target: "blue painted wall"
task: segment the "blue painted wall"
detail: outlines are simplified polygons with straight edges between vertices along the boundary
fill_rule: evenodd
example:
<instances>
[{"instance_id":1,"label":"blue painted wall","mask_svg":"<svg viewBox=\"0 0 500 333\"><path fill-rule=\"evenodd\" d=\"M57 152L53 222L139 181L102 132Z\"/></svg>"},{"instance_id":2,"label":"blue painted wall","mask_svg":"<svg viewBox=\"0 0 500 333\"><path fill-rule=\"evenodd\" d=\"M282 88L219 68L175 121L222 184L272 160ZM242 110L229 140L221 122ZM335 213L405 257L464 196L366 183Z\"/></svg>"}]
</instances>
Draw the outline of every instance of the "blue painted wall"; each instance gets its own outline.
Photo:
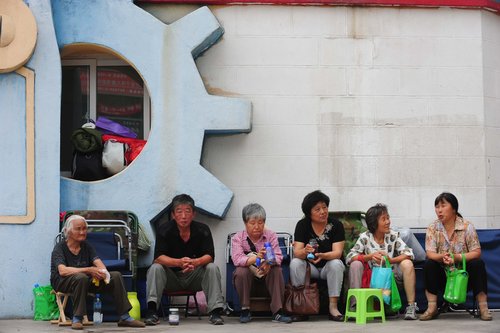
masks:
<instances>
[{"instance_id":1,"label":"blue painted wall","mask_svg":"<svg viewBox=\"0 0 500 333\"><path fill-rule=\"evenodd\" d=\"M38 30L38 37L35 51L32 57L25 66L35 71L35 158L36 216L35 221L27 225L12 225L0 224L0 318L13 317L31 317L32 286L35 282L47 284L49 280L50 258L54 237L58 230L59 194L59 130L60 115L61 67L52 20L50 0L31 0L26 2L37 20ZM1 215L22 215L26 214L25 143L25 88L24 79L14 73L0 74L0 130L6 140L2 140L0 147L3 157L0 166L0 186L2 194L0 198Z\"/></svg>"},{"instance_id":2,"label":"blue painted wall","mask_svg":"<svg viewBox=\"0 0 500 333\"><path fill-rule=\"evenodd\" d=\"M2 143L1 146L3 152L2 156L9 156L9 158L3 158L0 162L0 184L2 184L2 191L0 191L0 212L4 215L26 215L27 196L26 165L26 125L25 121L26 111L25 91L26 87L24 77L16 73L4 73L0 82L0 115L2 120L0 123L0 133L9 133L9 140ZM18 200L11 200L11 198L18 198ZM16 100L16 104L11 102Z\"/></svg>"},{"instance_id":3,"label":"blue painted wall","mask_svg":"<svg viewBox=\"0 0 500 333\"><path fill-rule=\"evenodd\" d=\"M91 209L122 209L134 211L152 238L148 221L168 204L176 193L187 192L192 195L201 209L214 216L223 217L232 200L232 192L224 185L200 166L204 133L236 133L250 130L251 105L246 101L208 95L203 84L193 59L219 39L224 31L207 7L202 8L168 26L136 6L129 0L32 0L26 2L36 17L39 31L35 53L27 65L36 72L35 100L36 190L36 220L30 225L0 225L0 263L0 317L31 317L32 285L36 282L47 285L49 278L50 255L54 237L58 231L58 214L60 210ZM87 183L59 177L59 146L61 76L60 49L74 43L89 43L105 47L120 55L134 66L142 76L150 92L152 108L152 126L148 143L137 159L121 173L105 180ZM11 151L12 163L0 164L0 174L10 173L12 177L0 177L2 189L10 189L10 197L0 196L0 208L3 214L21 214L26 202L23 181L23 155L24 98L22 82L12 74L0 74L0 129L4 135L16 138L14 145L0 144L1 151ZM152 253L141 259L141 265L150 265Z\"/></svg>"}]
</instances>

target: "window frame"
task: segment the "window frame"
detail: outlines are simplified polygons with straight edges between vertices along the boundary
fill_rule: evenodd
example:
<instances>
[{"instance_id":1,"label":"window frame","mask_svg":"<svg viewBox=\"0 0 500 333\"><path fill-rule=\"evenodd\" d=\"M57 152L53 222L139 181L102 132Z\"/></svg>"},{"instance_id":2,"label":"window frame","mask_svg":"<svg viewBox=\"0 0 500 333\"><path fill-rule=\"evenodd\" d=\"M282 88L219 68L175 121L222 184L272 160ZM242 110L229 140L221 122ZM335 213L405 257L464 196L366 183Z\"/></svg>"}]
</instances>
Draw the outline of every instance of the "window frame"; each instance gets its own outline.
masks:
<instances>
[{"instance_id":1,"label":"window frame","mask_svg":"<svg viewBox=\"0 0 500 333\"><path fill-rule=\"evenodd\" d=\"M97 68L103 66L123 66L134 67L124 61L119 59L110 59L92 58L83 58L67 59L61 60L61 67L82 66L89 66L89 94L88 103L89 107L87 117L96 121L97 109ZM147 140L149 136L151 125L151 104L149 92L144 81L143 82L143 126L144 140Z\"/></svg>"}]
</instances>

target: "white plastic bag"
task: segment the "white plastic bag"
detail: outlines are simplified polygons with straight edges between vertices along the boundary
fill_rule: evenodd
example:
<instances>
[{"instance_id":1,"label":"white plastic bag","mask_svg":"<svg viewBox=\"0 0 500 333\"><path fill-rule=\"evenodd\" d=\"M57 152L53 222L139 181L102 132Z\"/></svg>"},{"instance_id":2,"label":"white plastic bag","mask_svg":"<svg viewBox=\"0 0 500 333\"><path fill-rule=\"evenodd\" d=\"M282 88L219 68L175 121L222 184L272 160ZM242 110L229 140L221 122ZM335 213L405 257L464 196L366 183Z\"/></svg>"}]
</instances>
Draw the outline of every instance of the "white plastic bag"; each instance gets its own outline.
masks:
<instances>
[{"instance_id":1,"label":"white plastic bag","mask_svg":"<svg viewBox=\"0 0 500 333\"><path fill-rule=\"evenodd\" d=\"M125 152L129 149L127 144L116 141L117 140L110 139L105 142L103 150L102 161L103 167L108 171L111 176L123 170L126 166Z\"/></svg>"}]
</instances>

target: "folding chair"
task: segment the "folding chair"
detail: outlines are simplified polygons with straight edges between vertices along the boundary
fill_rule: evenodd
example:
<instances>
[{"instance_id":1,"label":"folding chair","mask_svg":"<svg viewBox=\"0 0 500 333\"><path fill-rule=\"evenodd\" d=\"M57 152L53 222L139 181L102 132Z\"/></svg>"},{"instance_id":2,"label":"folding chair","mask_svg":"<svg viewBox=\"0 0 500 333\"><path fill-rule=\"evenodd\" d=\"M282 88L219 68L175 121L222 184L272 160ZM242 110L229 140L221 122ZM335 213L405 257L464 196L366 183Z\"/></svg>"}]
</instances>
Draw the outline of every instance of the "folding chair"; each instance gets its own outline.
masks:
<instances>
[{"instance_id":1,"label":"folding chair","mask_svg":"<svg viewBox=\"0 0 500 333\"><path fill-rule=\"evenodd\" d=\"M196 296L197 291L184 290L174 291L170 291L164 290L163 294L167 299L167 303L164 307L163 301L161 305L164 320L168 320L168 315L170 312L170 308L181 308L185 310L185 317L188 318L189 309L196 309L196 314L201 321L201 314L198 302ZM184 303L174 303L174 297L180 297L185 296L187 301ZM195 305L194 307L190 307L189 304L190 297L193 297Z\"/></svg>"},{"instance_id":2,"label":"folding chair","mask_svg":"<svg viewBox=\"0 0 500 333\"><path fill-rule=\"evenodd\" d=\"M51 324L57 324L60 326L71 326L72 323L71 320L67 319L65 314L65 310L67 303L68 299L73 295L71 293L67 293L57 292L53 290L52 293L56 294L56 302L58 306L59 312L59 318L56 320L51 320ZM82 323L85 326L89 326L93 325L93 322L88 320L88 319L87 315L84 315Z\"/></svg>"},{"instance_id":3,"label":"folding chair","mask_svg":"<svg viewBox=\"0 0 500 333\"><path fill-rule=\"evenodd\" d=\"M231 240L235 233L228 233L225 251L226 265L226 298L228 305L228 312L234 311L239 312L241 308L236 290L232 283L233 279L233 274L235 267L231 258ZM293 255L293 250L292 246L293 242L293 235L287 232L276 232L280 248L283 255L283 260L281 264L282 271L285 281L288 281L289 275L289 264ZM250 298L251 305L249 306L255 311L269 311L270 296L264 284L260 283L255 285Z\"/></svg>"}]
</instances>

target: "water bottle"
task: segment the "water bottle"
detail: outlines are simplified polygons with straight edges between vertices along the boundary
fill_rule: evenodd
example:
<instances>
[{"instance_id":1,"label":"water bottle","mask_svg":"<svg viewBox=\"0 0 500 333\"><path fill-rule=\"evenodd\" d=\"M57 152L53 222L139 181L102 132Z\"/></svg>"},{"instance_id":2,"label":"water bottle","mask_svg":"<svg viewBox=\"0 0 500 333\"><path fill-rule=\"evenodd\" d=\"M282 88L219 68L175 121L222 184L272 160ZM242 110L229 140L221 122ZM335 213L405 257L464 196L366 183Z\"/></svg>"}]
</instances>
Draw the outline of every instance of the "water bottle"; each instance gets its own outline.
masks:
<instances>
[{"instance_id":1,"label":"water bottle","mask_svg":"<svg viewBox=\"0 0 500 333\"><path fill-rule=\"evenodd\" d=\"M265 259L268 265L274 265L276 262L275 254L270 242L265 242L264 246L266 250L266 252Z\"/></svg>"},{"instance_id":2,"label":"water bottle","mask_svg":"<svg viewBox=\"0 0 500 333\"><path fill-rule=\"evenodd\" d=\"M315 249L313 250L315 251L307 254L307 259L310 260L314 260L315 256L314 252L315 252L316 252L318 248L318 244L316 239L312 238L314 239L310 239L309 244L309 245Z\"/></svg>"},{"instance_id":3,"label":"water bottle","mask_svg":"<svg viewBox=\"0 0 500 333\"><path fill-rule=\"evenodd\" d=\"M261 258L257 257L256 256L256 260L255 265L258 267L262 266L261 265Z\"/></svg>"},{"instance_id":4,"label":"water bottle","mask_svg":"<svg viewBox=\"0 0 500 333\"><path fill-rule=\"evenodd\" d=\"M94 324L98 324L102 323L102 303L100 299L100 294L96 294L93 307L94 312L93 313L93 320Z\"/></svg>"},{"instance_id":5,"label":"water bottle","mask_svg":"<svg viewBox=\"0 0 500 333\"><path fill-rule=\"evenodd\" d=\"M36 299L37 296L42 296L44 295L39 293L41 292L37 289L41 286L37 283L36 284L35 282L33 291ZM34 301L32 298L31 303L31 309L33 310L35 306ZM35 316L36 318L36 313Z\"/></svg>"}]
</instances>

